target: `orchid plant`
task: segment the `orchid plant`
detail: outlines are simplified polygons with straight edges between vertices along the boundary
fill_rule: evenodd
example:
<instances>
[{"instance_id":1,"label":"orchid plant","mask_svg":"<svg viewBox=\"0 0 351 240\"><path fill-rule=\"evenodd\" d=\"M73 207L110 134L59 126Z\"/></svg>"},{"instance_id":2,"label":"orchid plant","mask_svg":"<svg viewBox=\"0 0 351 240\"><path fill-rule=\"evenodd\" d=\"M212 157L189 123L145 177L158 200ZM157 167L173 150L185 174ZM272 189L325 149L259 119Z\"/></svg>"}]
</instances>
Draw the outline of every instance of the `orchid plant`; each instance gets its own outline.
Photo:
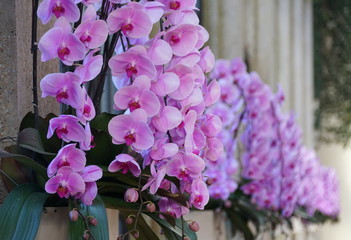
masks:
<instances>
[{"instance_id":1,"label":"orchid plant","mask_svg":"<svg viewBox=\"0 0 351 240\"><path fill-rule=\"evenodd\" d=\"M232 223L232 232L241 231L246 239L254 239L249 223L254 222L258 231L268 222L274 225L288 220L293 215L312 222L318 213L327 218L334 218L338 215L337 182L334 171L321 166L313 151L301 145L301 132L292 115L285 115L280 108L285 96L280 89L276 95L260 79L257 73L248 73L246 65L239 59L217 61L206 43L210 35L199 23L195 0L44 0L38 5L38 0L33 0L33 23L38 16L43 25L52 22L52 27L37 41L33 30L33 90L34 114L28 113L22 121L17 144L0 151L0 157L9 159L1 167L8 185L18 185L10 194L0 210L0 227L3 239L35 239L43 207L52 206L68 206L70 222L68 239L109 239L105 207L118 209L128 229L117 237L123 239L130 235L137 239L160 239L160 233L154 232L143 217L148 216L159 225L166 239L195 239L199 226L196 221L187 222L182 218L192 210L223 209ZM58 58L62 72L48 74L40 80L42 98L54 98L61 107L61 115L50 114L43 119L38 113L36 83L36 49L40 50L42 63ZM111 81L116 89L112 100L114 111L101 113L101 103L106 81ZM22 175L17 172L19 162ZM23 173L29 167L29 174Z\"/></svg>"},{"instance_id":2,"label":"orchid plant","mask_svg":"<svg viewBox=\"0 0 351 240\"><path fill-rule=\"evenodd\" d=\"M223 126L219 135L225 150L218 160L207 165L205 174L211 177L213 183L209 189L212 199L220 200L219 204L214 202L208 206L214 208L218 207L224 210L232 223L233 235L237 229L244 234L245 239L252 239L269 226L271 228L284 222L291 226L290 220L293 216L302 219L304 223L321 223L327 220L336 220L339 212L339 198L338 181L334 169L327 168L321 165L314 151L309 149L302 144L302 132L295 120L294 114L286 114L281 110L285 97L281 87L275 95L268 85L262 82L258 74L254 72L249 73L245 63L240 59L229 60L217 59L215 67L211 74L211 78L217 79L221 89L220 101L207 110L221 118ZM249 225L249 221L254 222L256 227L254 233Z\"/></svg>"},{"instance_id":3,"label":"orchid plant","mask_svg":"<svg viewBox=\"0 0 351 240\"><path fill-rule=\"evenodd\" d=\"M71 211L70 239L107 239L105 226L98 228L106 222L103 204L120 210L122 215L127 219L129 231L120 235L119 240L131 234L136 238L159 239L142 218L145 213L159 223L167 239L196 239L196 235L189 224L182 219L193 208L202 210L209 201L209 194L204 171L208 163L216 160L224 150L217 137L221 127L221 120L212 114L205 114L206 109L219 100L220 90L216 80L209 82L206 76L214 67L214 56L209 48L204 46L209 37L208 32L200 25L195 0L161 0L157 1L101 0L44 0L38 5L36 13L43 25L53 21L53 25L40 39L37 45L43 62L58 58L64 72L47 74L40 82L42 98L51 97L67 109L57 116L51 114L44 119L36 116L36 121L46 122L31 126L31 114L27 115L22 123L17 149L33 151L30 163L41 169L40 176L35 176L34 182L45 189L45 197L62 204L69 204ZM116 89L113 99L114 113L99 113L105 81L112 81ZM3 157L20 158L19 152L12 151ZM96 216L86 215L86 208L90 213L99 210ZM44 207L44 197L37 209ZM113 79L106 78L110 71ZM87 222L94 218L94 224ZM8 232L9 236L16 233Z\"/></svg>"}]
</instances>

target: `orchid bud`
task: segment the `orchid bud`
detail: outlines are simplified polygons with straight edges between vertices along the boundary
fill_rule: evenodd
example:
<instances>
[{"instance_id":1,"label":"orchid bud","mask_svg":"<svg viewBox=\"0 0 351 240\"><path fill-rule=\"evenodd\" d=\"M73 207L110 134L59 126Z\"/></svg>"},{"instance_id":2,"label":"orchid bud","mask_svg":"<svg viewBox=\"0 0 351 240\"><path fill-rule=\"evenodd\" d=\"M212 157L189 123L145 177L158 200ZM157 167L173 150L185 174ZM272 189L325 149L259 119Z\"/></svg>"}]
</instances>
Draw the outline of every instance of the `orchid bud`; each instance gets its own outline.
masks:
<instances>
[{"instance_id":1,"label":"orchid bud","mask_svg":"<svg viewBox=\"0 0 351 240\"><path fill-rule=\"evenodd\" d=\"M126 220L126 224L128 224L128 225L133 223L133 218L130 216L128 216Z\"/></svg>"},{"instance_id":2,"label":"orchid bud","mask_svg":"<svg viewBox=\"0 0 351 240\"><path fill-rule=\"evenodd\" d=\"M136 202L138 200L139 196L138 192L133 188L128 188L130 189L127 189L126 193L125 191L124 200L127 202Z\"/></svg>"},{"instance_id":3,"label":"orchid bud","mask_svg":"<svg viewBox=\"0 0 351 240\"><path fill-rule=\"evenodd\" d=\"M85 240L89 240L90 236L88 233L84 233L83 235L83 239Z\"/></svg>"},{"instance_id":4,"label":"orchid bud","mask_svg":"<svg viewBox=\"0 0 351 240\"><path fill-rule=\"evenodd\" d=\"M195 221L192 221L189 225L189 227L192 231L197 232L198 232L200 228L199 224Z\"/></svg>"},{"instance_id":5,"label":"orchid bud","mask_svg":"<svg viewBox=\"0 0 351 240\"><path fill-rule=\"evenodd\" d=\"M184 237L183 240L192 240L188 237Z\"/></svg>"},{"instance_id":6,"label":"orchid bud","mask_svg":"<svg viewBox=\"0 0 351 240\"><path fill-rule=\"evenodd\" d=\"M227 209L228 208L232 207L232 202L230 200L226 200L224 203L224 205Z\"/></svg>"},{"instance_id":7,"label":"orchid bud","mask_svg":"<svg viewBox=\"0 0 351 240\"><path fill-rule=\"evenodd\" d=\"M208 178L206 181L207 186L211 186L213 183L213 179L212 178Z\"/></svg>"},{"instance_id":8,"label":"orchid bud","mask_svg":"<svg viewBox=\"0 0 351 240\"><path fill-rule=\"evenodd\" d=\"M133 232L133 237L136 239L138 239L140 236L138 231L137 230L134 234Z\"/></svg>"},{"instance_id":9,"label":"orchid bud","mask_svg":"<svg viewBox=\"0 0 351 240\"><path fill-rule=\"evenodd\" d=\"M92 216L89 220L90 224L94 226L96 226L98 223L97 219L93 217Z\"/></svg>"},{"instance_id":10,"label":"orchid bud","mask_svg":"<svg viewBox=\"0 0 351 240\"><path fill-rule=\"evenodd\" d=\"M71 221L77 221L78 219L78 211L76 209L72 209L69 213L70 222Z\"/></svg>"},{"instance_id":11,"label":"orchid bud","mask_svg":"<svg viewBox=\"0 0 351 240\"><path fill-rule=\"evenodd\" d=\"M156 207L154 203L149 202L146 206L146 210L151 213L153 213L156 209Z\"/></svg>"}]
</instances>

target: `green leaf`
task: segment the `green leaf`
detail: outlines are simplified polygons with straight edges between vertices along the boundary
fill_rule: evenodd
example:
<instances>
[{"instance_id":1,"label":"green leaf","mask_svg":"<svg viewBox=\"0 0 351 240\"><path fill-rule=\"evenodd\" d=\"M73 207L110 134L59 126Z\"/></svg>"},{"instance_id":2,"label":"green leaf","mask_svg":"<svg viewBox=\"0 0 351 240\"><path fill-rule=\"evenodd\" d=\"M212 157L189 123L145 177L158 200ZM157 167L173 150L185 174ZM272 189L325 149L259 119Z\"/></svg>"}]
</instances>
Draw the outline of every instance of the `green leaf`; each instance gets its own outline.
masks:
<instances>
[{"instance_id":1,"label":"green leaf","mask_svg":"<svg viewBox=\"0 0 351 240\"><path fill-rule=\"evenodd\" d=\"M141 236L137 239L144 240L159 240L159 238L154 231L148 224L145 220L142 214L140 214L137 222L137 226L136 227L139 232L139 236ZM120 212L125 220L129 215L134 214L135 214L134 212L124 211ZM134 227L134 224L131 224L127 226L129 231L130 230Z\"/></svg>"},{"instance_id":2,"label":"green leaf","mask_svg":"<svg viewBox=\"0 0 351 240\"><path fill-rule=\"evenodd\" d=\"M54 156L57 154L53 153L46 152L42 143L39 131L33 128L25 128L19 133L18 138L18 142L19 146L29 150L45 155L49 155Z\"/></svg>"},{"instance_id":3,"label":"green leaf","mask_svg":"<svg viewBox=\"0 0 351 240\"><path fill-rule=\"evenodd\" d=\"M95 239L102 240L108 240L109 238L108 222L107 218L106 209L103 201L99 195L94 199L93 205L87 206L83 204L79 204L78 210L86 217L91 216L97 219L98 224L95 226L89 225L90 229ZM70 240L82 239L83 233L84 235L85 227L83 219L80 216L77 222L70 222L68 236ZM70 209L75 208L70 200Z\"/></svg>"},{"instance_id":4,"label":"green leaf","mask_svg":"<svg viewBox=\"0 0 351 240\"><path fill-rule=\"evenodd\" d=\"M43 166L32 159L26 156L18 154L11 153L1 150L0 151L0 158L12 158L26 166L31 168L45 179L48 179L46 173L46 168L43 167ZM18 152L18 147L14 145L13 145L9 147L9 148L11 152Z\"/></svg>"},{"instance_id":5,"label":"green leaf","mask_svg":"<svg viewBox=\"0 0 351 240\"><path fill-rule=\"evenodd\" d=\"M107 132L101 131L97 132L96 130L92 129L92 133L94 137L95 147L91 149L91 150L87 152L87 160L89 164L102 165L108 166L114 159L116 155L120 154L123 151L124 145L116 145L112 143L112 139Z\"/></svg>"},{"instance_id":6,"label":"green leaf","mask_svg":"<svg viewBox=\"0 0 351 240\"><path fill-rule=\"evenodd\" d=\"M193 240L197 240L197 238L196 233L190 230L187 222L181 219L176 219L175 222L175 227L174 227L165 220L160 218L158 214L152 213L147 213L148 217L149 216L157 222L161 227L164 231L166 233L165 229L167 229L173 232L174 233L176 238L175 239L183 239L181 238L182 234L182 224L184 227L184 234ZM182 222L182 220L183 221L183 225ZM167 231L168 233L170 232L168 231Z\"/></svg>"},{"instance_id":7,"label":"green leaf","mask_svg":"<svg viewBox=\"0 0 351 240\"><path fill-rule=\"evenodd\" d=\"M2 239L13 240L24 239L29 240L34 239L39 226L41 216L43 207L48 194L44 193L41 188L37 185L33 184L23 184L14 189L7 197L2 205L0 209L0 230Z\"/></svg>"},{"instance_id":8,"label":"green leaf","mask_svg":"<svg viewBox=\"0 0 351 240\"><path fill-rule=\"evenodd\" d=\"M118 209L120 210L122 209L132 211L138 211L140 205L136 203L129 203L124 201L126 200L119 198L111 197L101 196L102 199L108 208Z\"/></svg>"},{"instance_id":9,"label":"green leaf","mask_svg":"<svg viewBox=\"0 0 351 240\"><path fill-rule=\"evenodd\" d=\"M35 238L39 226L44 204L49 194L42 192L35 192L30 194L23 205L19 220L18 221L15 233L13 239L26 239L30 240Z\"/></svg>"},{"instance_id":10,"label":"green leaf","mask_svg":"<svg viewBox=\"0 0 351 240\"><path fill-rule=\"evenodd\" d=\"M91 122L91 127L100 130L104 130L102 131L108 132L108 124L113 117L117 115L113 114L112 114L104 112L97 115Z\"/></svg>"}]
</instances>

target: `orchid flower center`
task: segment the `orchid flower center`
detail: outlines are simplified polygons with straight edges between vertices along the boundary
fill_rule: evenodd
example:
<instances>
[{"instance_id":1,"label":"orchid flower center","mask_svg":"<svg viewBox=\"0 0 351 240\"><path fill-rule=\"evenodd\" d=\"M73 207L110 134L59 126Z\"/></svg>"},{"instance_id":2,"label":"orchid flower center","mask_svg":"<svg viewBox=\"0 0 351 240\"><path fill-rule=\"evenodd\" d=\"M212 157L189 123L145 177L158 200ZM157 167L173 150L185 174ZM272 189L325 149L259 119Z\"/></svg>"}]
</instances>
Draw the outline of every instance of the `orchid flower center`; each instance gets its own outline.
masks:
<instances>
[{"instance_id":1,"label":"orchid flower center","mask_svg":"<svg viewBox=\"0 0 351 240\"><path fill-rule=\"evenodd\" d=\"M57 189L57 191L58 195L62 198L66 196L68 192L68 188L64 185L66 184L60 183Z\"/></svg>"},{"instance_id":2,"label":"orchid flower center","mask_svg":"<svg viewBox=\"0 0 351 240\"><path fill-rule=\"evenodd\" d=\"M89 43L92 39L90 35L88 34L90 33L85 33L80 37L80 41L84 43Z\"/></svg>"},{"instance_id":3,"label":"orchid flower center","mask_svg":"<svg viewBox=\"0 0 351 240\"><path fill-rule=\"evenodd\" d=\"M169 4L169 8L173 10L178 10L180 8L181 4L179 1L171 1Z\"/></svg>"},{"instance_id":4,"label":"orchid flower center","mask_svg":"<svg viewBox=\"0 0 351 240\"><path fill-rule=\"evenodd\" d=\"M70 164L67 160L67 157L66 156L61 159L63 160L59 162L58 167L59 168L63 167L64 166L70 166Z\"/></svg>"},{"instance_id":5,"label":"orchid flower center","mask_svg":"<svg viewBox=\"0 0 351 240\"><path fill-rule=\"evenodd\" d=\"M66 56L70 54L70 52L69 48L65 47L61 48L61 46L58 50L58 55L60 59L66 59Z\"/></svg>"},{"instance_id":6,"label":"orchid flower center","mask_svg":"<svg viewBox=\"0 0 351 240\"><path fill-rule=\"evenodd\" d=\"M140 101L133 100L128 104L128 106L131 112L142 107L140 105L139 102Z\"/></svg>"},{"instance_id":7,"label":"orchid flower center","mask_svg":"<svg viewBox=\"0 0 351 240\"><path fill-rule=\"evenodd\" d=\"M68 94L67 94L66 90L61 90L63 89L59 90L56 96L56 100L60 103L62 103L63 100L68 98Z\"/></svg>"},{"instance_id":8,"label":"orchid flower center","mask_svg":"<svg viewBox=\"0 0 351 240\"><path fill-rule=\"evenodd\" d=\"M178 44L180 42L180 38L179 35L172 35L170 39L170 43L172 46Z\"/></svg>"},{"instance_id":9,"label":"orchid flower center","mask_svg":"<svg viewBox=\"0 0 351 240\"><path fill-rule=\"evenodd\" d=\"M85 117L89 117L91 114L91 107L88 105L84 105L83 114Z\"/></svg>"},{"instance_id":10,"label":"orchid flower center","mask_svg":"<svg viewBox=\"0 0 351 240\"><path fill-rule=\"evenodd\" d=\"M128 172L129 168L128 164L127 163L123 163L120 165L122 174L126 174Z\"/></svg>"},{"instance_id":11,"label":"orchid flower center","mask_svg":"<svg viewBox=\"0 0 351 240\"><path fill-rule=\"evenodd\" d=\"M194 198L194 203L195 201L198 205L199 204L203 202L203 196L201 195L196 195L195 200Z\"/></svg>"},{"instance_id":12,"label":"orchid flower center","mask_svg":"<svg viewBox=\"0 0 351 240\"><path fill-rule=\"evenodd\" d=\"M136 140L135 138L135 134L129 132L129 134L127 134L124 138L126 142L127 145L129 146L133 144Z\"/></svg>"},{"instance_id":13,"label":"orchid flower center","mask_svg":"<svg viewBox=\"0 0 351 240\"><path fill-rule=\"evenodd\" d=\"M188 178L189 174L186 168L182 168L180 172L178 178L179 176L179 178L184 180Z\"/></svg>"},{"instance_id":14,"label":"orchid flower center","mask_svg":"<svg viewBox=\"0 0 351 240\"><path fill-rule=\"evenodd\" d=\"M131 23L126 23L128 24L124 24L121 28L121 30L123 33L125 35L132 31L133 31L134 27Z\"/></svg>"},{"instance_id":15,"label":"orchid flower center","mask_svg":"<svg viewBox=\"0 0 351 240\"><path fill-rule=\"evenodd\" d=\"M127 76L130 78L134 75L138 73L138 71L135 65L129 65L126 69Z\"/></svg>"},{"instance_id":16,"label":"orchid flower center","mask_svg":"<svg viewBox=\"0 0 351 240\"><path fill-rule=\"evenodd\" d=\"M65 126L60 127L62 128L57 128L56 131L57 136L60 138L62 138L62 134L63 135L68 133L67 127Z\"/></svg>"},{"instance_id":17,"label":"orchid flower center","mask_svg":"<svg viewBox=\"0 0 351 240\"><path fill-rule=\"evenodd\" d=\"M53 14L57 17L55 18L59 18L63 13L64 15L65 10L60 4L58 1L54 7L53 8L52 10Z\"/></svg>"}]
</instances>

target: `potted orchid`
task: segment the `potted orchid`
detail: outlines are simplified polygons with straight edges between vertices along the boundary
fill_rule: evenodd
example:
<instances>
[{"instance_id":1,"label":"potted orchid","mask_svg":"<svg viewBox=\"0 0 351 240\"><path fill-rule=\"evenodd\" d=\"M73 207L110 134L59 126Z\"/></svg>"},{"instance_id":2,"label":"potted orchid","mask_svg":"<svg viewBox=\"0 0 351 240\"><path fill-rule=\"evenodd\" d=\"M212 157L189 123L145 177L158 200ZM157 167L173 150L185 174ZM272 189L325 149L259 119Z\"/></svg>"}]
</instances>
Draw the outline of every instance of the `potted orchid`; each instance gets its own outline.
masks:
<instances>
[{"instance_id":1,"label":"potted orchid","mask_svg":"<svg viewBox=\"0 0 351 240\"><path fill-rule=\"evenodd\" d=\"M44 0L39 4L34 0L33 11L33 23L39 18L42 24L47 24L52 18L55 24L36 42L35 30L33 37L33 57L39 48L42 63L54 59L59 59L62 71L58 73L48 73L40 82L41 96L55 98L62 110L60 115L50 114L44 118L38 116L38 107L24 117L19 130L18 143L1 152L1 158L11 158L32 169L31 182L21 185L14 180L10 171L6 176L18 185L8 196L1 208L0 228L4 239L34 239L43 206L69 206L71 222L68 239L108 239L108 233L105 207L116 208L127 221L128 231L119 235L120 240L131 234L136 238L149 239L159 239L144 219L145 214L158 223L167 239L196 239L197 224L184 222L183 217L192 208L203 209L209 200L208 188L204 172L207 162L216 160L222 150L221 146L210 145L222 125L217 119L216 125L205 124L212 121L211 115L205 113L205 109L214 104L219 97L219 86L215 80L209 82L205 74L211 71L214 65L214 57L210 49L204 46L209 37L207 31L200 25L195 1L184 1L74 0ZM105 81L112 81L117 90L113 97L114 113L101 113L100 108ZM36 90L36 79L33 79L33 89ZM34 90L34 103L37 94ZM113 78L107 78L110 72Z\"/></svg>"},{"instance_id":2,"label":"potted orchid","mask_svg":"<svg viewBox=\"0 0 351 240\"><path fill-rule=\"evenodd\" d=\"M334 172L321 166L313 151L305 148L301 142L301 132L293 116L284 114L280 108L285 97L281 90L276 94L254 73L249 73L244 62L239 59L216 61L209 47L205 46L209 33L200 25L195 0L59 0L34 0L32 48L33 56L33 91L34 113L27 113L20 125L17 143L1 151L3 180L11 191L0 209L0 230L4 239L35 239L43 208L53 206L68 206L70 223L67 239L109 239L106 208L118 209L128 228L117 239L125 239L131 235L137 239L158 239L163 238L146 222L146 217L157 223L166 239L195 239L200 226L194 221L187 222L182 218L192 210L210 210L223 211L230 223L232 236L240 232L245 239L253 239L269 226L272 230L282 222L290 225L292 216L307 222L321 222L338 217L337 181ZM58 58L61 72L48 74L39 81L42 97L54 98L61 107L61 114L42 117L38 115L36 67L37 49L43 62ZM101 112L105 84L113 82L114 96L110 99L113 111ZM43 24L53 23L52 27L37 42L36 37L37 16Z\"/></svg>"}]
</instances>

